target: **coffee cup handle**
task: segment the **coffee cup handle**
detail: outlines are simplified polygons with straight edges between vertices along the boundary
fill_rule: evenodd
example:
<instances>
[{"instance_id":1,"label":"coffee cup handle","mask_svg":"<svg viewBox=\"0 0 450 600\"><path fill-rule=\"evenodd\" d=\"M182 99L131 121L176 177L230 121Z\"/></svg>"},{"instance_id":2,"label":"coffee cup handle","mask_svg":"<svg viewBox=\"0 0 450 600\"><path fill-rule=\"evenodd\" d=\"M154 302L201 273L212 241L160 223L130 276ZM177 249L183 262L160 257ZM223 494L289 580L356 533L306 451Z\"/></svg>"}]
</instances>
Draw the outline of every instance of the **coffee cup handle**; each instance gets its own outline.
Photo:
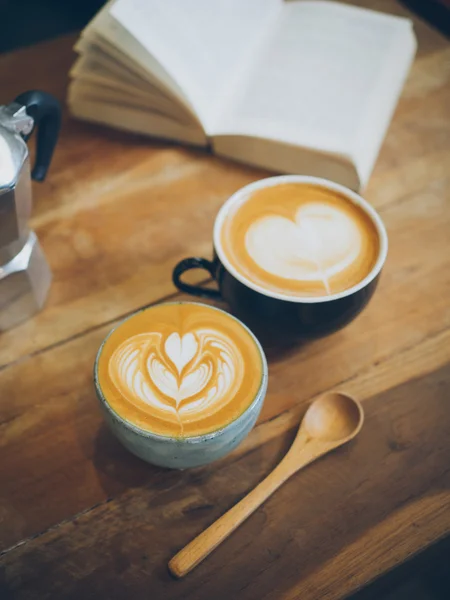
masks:
<instances>
[{"instance_id":1,"label":"coffee cup handle","mask_svg":"<svg viewBox=\"0 0 450 600\"><path fill-rule=\"evenodd\" d=\"M214 263L206 259L198 257L192 257L181 260L175 267L172 274L172 279L174 284L179 290L187 293L193 295L206 298L217 299L221 298L220 291L193 285L183 282L181 278L182 274L187 271L193 269L205 269L215 280L215 268Z\"/></svg>"}]
</instances>

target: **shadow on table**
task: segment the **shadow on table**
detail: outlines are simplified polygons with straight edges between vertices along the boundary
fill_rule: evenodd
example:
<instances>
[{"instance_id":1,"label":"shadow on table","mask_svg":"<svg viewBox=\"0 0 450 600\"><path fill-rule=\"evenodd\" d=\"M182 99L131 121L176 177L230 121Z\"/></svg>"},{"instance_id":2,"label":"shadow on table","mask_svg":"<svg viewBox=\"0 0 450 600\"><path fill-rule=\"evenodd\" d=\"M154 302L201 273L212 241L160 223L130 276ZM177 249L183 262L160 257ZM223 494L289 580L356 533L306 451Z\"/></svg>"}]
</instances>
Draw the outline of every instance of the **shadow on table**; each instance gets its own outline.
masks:
<instances>
[{"instance_id":1,"label":"shadow on table","mask_svg":"<svg viewBox=\"0 0 450 600\"><path fill-rule=\"evenodd\" d=\"M106 424L102 423L99 428L95 439L93 461L101 486L108 498L113 497L122 492L130 489L144 486L150 482L161 480L161 475L165 481L170 472L147 463L135 456L123 447L110 431Z\"/></svg>"},{"instance_id":2,"label":"shadow on table","mask_svg":"<svg viewBox=\"0 0 450 600\"><path fill-rule=\"evenodd\" d=\"M434 544L429 548L375 581L362 590L351 596L347 600L448 600L450 596L450 573L448 569L448 558L450 554L450 536Z\"/></svg>"}]
</instances>

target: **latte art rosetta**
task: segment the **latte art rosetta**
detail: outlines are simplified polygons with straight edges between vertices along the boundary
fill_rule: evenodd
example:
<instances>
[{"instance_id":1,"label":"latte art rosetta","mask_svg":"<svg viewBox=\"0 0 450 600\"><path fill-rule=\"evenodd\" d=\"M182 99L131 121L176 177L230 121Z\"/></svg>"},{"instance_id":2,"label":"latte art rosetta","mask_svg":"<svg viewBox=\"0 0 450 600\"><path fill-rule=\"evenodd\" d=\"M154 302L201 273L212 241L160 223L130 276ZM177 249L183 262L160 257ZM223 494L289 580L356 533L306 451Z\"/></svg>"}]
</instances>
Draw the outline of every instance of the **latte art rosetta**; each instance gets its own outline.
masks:
<instances>
[{"instance_id":1,"label":"latte art rosetta","mask_svg":"<svg viewBox=\"0 0 450 600\"><path fill-rule=\"evenodd\" d=\"M239 417L254 400L263 381L263 359L257 342L241 323L223 311L204 305L186 302L157 305L144 310L127 319L110 334L101 348L97 362L97 384L105 401L120 417L144 430L169 437L189 437L217 431Z\"/></svg>"},{"instance_id":2,"label":"latte art rosetta","mask_svg":"<svg viewBox=\"0 0 450 600\"><path fill-rule=\"evenodd\" d=\"M175 417L180 426L180 434L183 435L183 424L186 419L199 416L203 413L212 413L227 404L239 388L243 378L243 360L239 350L232 340L217 330L200 329L180 336L179 332L173 332L166 339L159 333L147 333L139 334L126 341L114 352L109 363L109 371L111 379L124 397L132 403L138 400L145 402L160 419Z\"/></svg>"}]
</instances>

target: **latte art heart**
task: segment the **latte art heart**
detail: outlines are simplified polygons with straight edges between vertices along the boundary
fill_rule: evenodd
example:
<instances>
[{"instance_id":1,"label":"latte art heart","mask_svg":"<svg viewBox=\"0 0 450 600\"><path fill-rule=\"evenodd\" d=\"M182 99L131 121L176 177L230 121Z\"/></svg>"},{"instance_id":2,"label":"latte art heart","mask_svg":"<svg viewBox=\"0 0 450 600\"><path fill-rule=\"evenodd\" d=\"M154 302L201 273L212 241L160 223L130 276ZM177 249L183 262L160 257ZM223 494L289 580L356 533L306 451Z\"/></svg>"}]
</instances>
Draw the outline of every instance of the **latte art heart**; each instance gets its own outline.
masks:
<instances>
[{"instance_id":1,"label":"latte art heart","mask_svg":"<svg viewBox=\"0 0 450 600\"><path fill-rule=\"evenodd\" d=\"M294 221L281 216L266 215L249 226L245 240L247 250L252 259L264 270L277 276L290 280L309 281L322 280L327 293L331 293L329 278L348 268L358 256L361 248L361 235L354 222L345 214L333 207L317 203L310 203L302 206L297 210Z\"/></svg>"},{"instance_id":2,"label":"latte art heart","mask_svg":"<svg viewBox=\"0 0 450 600\"><path fill-rule=\"evenodd\" d=\"M220 240L217 250L220 259L246 283L264 293L291 298L331 296L355 286L365 278L376 264L380 243L376 226L364 209L341 192L317 184L299 183L282 183L258 189L249 195L240 197L234 206L229 207L221 223Z\"/></svg>"},{"instance_id":3,"label":"latte art heart","mask_svg":"<svg viewBox=\"0 0 450 600\"><path fill-rule=\"evenodd\" d=\"M113 354L109 363L109 372L111 379L119 391L129 402L143 401L162 416L169 414L174 416L180 424L180 434L183 434L183 420L207 410L211 413L222 407L241 384L243 376L242 358L238 349L231 339L217 331L205 329L200 329L180 336L179 332L173 332L165 339L161 333L147 333L139 334L125 341Z\"/></svg>"}]
</instances>

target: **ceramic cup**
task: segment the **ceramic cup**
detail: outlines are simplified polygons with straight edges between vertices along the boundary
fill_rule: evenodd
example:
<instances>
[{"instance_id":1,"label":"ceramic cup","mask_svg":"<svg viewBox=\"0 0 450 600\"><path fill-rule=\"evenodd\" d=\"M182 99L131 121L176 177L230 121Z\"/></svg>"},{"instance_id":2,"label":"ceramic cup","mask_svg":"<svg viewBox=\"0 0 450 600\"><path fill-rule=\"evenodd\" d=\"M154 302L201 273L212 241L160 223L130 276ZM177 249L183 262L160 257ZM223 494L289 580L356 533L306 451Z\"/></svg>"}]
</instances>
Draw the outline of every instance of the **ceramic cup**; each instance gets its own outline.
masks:
<instances>
[{"instance_id":1,"label":"ceramic cup","mask_svg":"<svg viewBox=\"0 0 450 600\"><path fill-rule=\"evenodd\" d=\"M370 204L359 195L343 186L330 181L313 177L288 175L269 178L255 182L239 190L225 202L215 220L213 240L213 260L197 257L188 258L179 262L173 270L173 282L178 289L192 295L222 300L226 302L234 314L251 328L261 342L294 341L327 335L343 327L355 318L367 304L375 291L387 255L388 241L386 229L380 217ZM378 257L373 267L362 281L346 290L329 296L313 297L287 297L280 294L267 292L255 283L243 278L230 262L222 249L220 239L221 227L230 209L242 202L254 192L270 186L274 186L286 183L299 183L319 186L341 193L351 202L362 208L376 228L379 238L379 248ZM182 274L191 269L205 269L217 284L218 290L189 284L182 280Z\"/></svg>"},{"instance_id":2,"label":"ceramic cup","mask_svg":"<svg viewBox=\"0 0 450 600\"><path fill-rule=\"evenodd\" d=\"M140 458L157 466L178 469L182 469L199 466L218 460L235 449L247 435L253 427L261 410L267 390L268 376L268 370L266 358L259 342L246 326L234 317L217 308L209 307L210 309L226 315L244 329L253 340L260 358L262 367L261 378L257 392L250 404L236 419L225 426L207 434L189 437L173 437L156 434L141 428L126 420L113 409L105 397L99 378L99 360L106 342L114 332L120 328L122 324L150 307L132 315L126 319L110 332L103 342L98 351L94 367L94 383L97 396L106 422L117 439L131 452ZM178 303L182 304L199 305L196 303Z\"/></svg>"}]
</instances>

